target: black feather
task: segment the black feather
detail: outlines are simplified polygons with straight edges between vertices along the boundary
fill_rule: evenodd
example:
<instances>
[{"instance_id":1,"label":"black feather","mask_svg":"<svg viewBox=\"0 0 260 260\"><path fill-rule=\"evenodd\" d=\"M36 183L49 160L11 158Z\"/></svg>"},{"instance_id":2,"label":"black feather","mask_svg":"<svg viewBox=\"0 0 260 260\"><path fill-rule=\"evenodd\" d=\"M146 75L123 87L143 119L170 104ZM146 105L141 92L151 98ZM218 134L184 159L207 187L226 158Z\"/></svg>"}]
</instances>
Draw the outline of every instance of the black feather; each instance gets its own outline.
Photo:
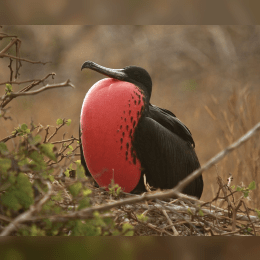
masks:
<instances>
[{"instance_id":1,"label":"black feather","mask_svg":"<svg viewBox=\"0 0 260 260\"><path fill-rule=\"evenodd\" d=\"M141 175L146 174L146 179L150 186L155 188L168 189L172 188L178 184L178 182L186 177L195 170L199 168L200 164L194 149L191 144L175 133L176 132L174 128L175 124L172 126L173 132L163 126L168 123L168 121L164 122L162 118L158 122L149 117L142 117L139 122L134 135L133 146L144 170ZM183 193L195 196L200 198L203 188L203 184L202 175L184 189ZM143 179L142 177L138 186L133 191L133 193L138 193L146 191L143 183ZM188 133L184 136L187 137Z\"/></svg>"}]
</instances>

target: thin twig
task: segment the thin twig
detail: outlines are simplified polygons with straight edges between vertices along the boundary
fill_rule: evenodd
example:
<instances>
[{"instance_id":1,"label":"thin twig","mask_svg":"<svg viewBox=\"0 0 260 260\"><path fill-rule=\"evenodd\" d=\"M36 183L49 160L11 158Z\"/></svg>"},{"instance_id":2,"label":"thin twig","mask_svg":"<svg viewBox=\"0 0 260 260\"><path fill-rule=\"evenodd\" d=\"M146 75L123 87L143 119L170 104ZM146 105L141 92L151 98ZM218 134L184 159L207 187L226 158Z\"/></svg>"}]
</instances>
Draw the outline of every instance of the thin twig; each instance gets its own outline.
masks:
<instances>
[{"instance_id":1,"label":"thin twig","mask_svg":"<svg viewBox=\"0 0 260 260\"><path fill-rule=\"evenodd\" d=\"M75 86L71 83L69 79L67 81L62 83L56 84L52 84L50 85L48 84L41 88L37 90L28 92L24 92L10 93L10 95L8 96L4 96L3 95L2 100L4 100L1 106L4 107L10 102L10 100L19 96L21 96L34 95L44 91L50 89L56 88L69 86L73 88L75 88Z\"/></svg>"},{"instance_id":2,"label":"thin twig","mask_svg":"<svg viewBox=\"0 0 260 260\"><path fill-rule=\"evenodd\" d=\"M27 59L21 58L11 55L6 54L4 53L0 53L0 58L7 57L21 61L25 61L33 64L42 64L44 65L48 63L52 63L50 61L46 62L36 61L29 60Z\"/></svg>"}]
</instances>

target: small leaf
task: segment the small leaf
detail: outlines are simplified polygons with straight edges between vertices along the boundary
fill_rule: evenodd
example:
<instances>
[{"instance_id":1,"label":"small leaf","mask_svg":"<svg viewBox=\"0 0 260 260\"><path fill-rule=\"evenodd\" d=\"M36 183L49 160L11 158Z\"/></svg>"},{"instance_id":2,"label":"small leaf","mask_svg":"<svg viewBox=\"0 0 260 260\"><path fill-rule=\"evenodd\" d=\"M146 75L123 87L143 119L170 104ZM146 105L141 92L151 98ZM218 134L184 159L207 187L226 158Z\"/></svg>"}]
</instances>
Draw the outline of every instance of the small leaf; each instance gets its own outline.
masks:
<instances>
[{"instance_id":1,"label":"small leaf","mask_svg":"<svg viewBox=\"0 0 260 260\"><path fill-rule=\"evenodd\" d=\"M190 208L187 209L187 210L190 215L194 215L193 214Z\"/></svg>"},{"instance_id":2,"label":"small leaf","mask_svg":"<svg viewBox=\"0 0 260 260\"><path fill-rule=\"evenodd\" d=\"M56 162L57 162L57 159L53 151L53 146L55 145L48 143L44 144L42 144L41 143L40 148L43 154L50 158L52 160Z\"/></svg>"},{"instance_id":3,"label":"small leaf","mask_svg":"<svg viewBox=\"0 0 260 260\"><path fill-rule=\"evenodd\" d=\"M71 119L68 119L66 122L67 125L69 126L71 123Z\"/></svg>"},{"instance_id":4,"label":"small leaf","mask_svg":"<svg viewBox=\"0 0 260 260\"><path fill-rule=\"evenodd\" d=\"M203 211L200 209L198 213L199 213L199 215L203 217L204 215Z\"/></svg>"},{"instance_id":5,"label":"small leaf","mask_svg":"<svg viewBox=\"0 0 260 260\"><path fill-rule=\"evenodd\" d=\"M247 192L244 192L244 196L245 198L248 197L249 193L249 191L245 191Z\"/></svg>"},{"instance_id":6,"label":"small leaf","mask_svg":"<svg viewBox=\"0 0 260 260\"><path fill-rule=\"evenodd\" d=\"M92 190L90 189L85 189L87 190L83 190L83 195L86 196L90 195L92 192Z\"/></svg>"},{"instance_id":7,"label":"small leaf","mask_svg":"<svg viewBox=\"0 0 260 260\"><path fill-rule=\"evenodd\" d=\"M249 184L248 188L251 190L257 189L256 188L256 186L255 181L253 181Z\"/></svg>"},{"instance_id":8,"label":"small leaf","mask_svg":"<svg viewBox=\"0 0 260 260\"><path fill-rule=\"evenodd\" d=\"M121 187L118 187L116 191L117 197L119 195L121 191Z\"/></svg>"},{"instance_id":9,"label":"small leaf","mask_svg":"<svg viewBox=\"0 0 260 260\"><path fill-rule=\"evenodd\" d=\"M6 84L6 91L11 92L12 92L12 85L8 84Z\"/></svg>"},{"instance_id":10,"label":"small leaf","mask_svg":"<svg viewBox=\"0 0 260 260\"><path fill-rule=\"evenodd\" d=\"M22 131L26 131L28 129L27 124L22 124L20 128L21 128Z\"/></svg>"},{"instance_id":11,"label":"small leaf","mask_svg":"<svg viewBox=\"0 0 260 260\"><path fill-rule=\"evenodd\" d=\"M139 214L136 215L138 220L142 222L146 222L148 219L148 217L142 214L138 215Z\"/></svg>"},{"instance_id":12,"label":"small leaf","mask_svg":"<svg viewBox=\"0 0 260 260\"><path fill-rule=\"evenodd\" d=\"M66 169L66 171L64 173L66 177L70 177L69 169Z\"/></svg>"},{"instance_id":13,"label":"small leaf","mask_svg":"<svg viewBox=\"0 0 260 260\"><path fill-rule=\"evenodd\" d=\"M242 187L238 186L237 185L236 191L242 191L244 189Z\"/></svg>"},{"instance_id":14,"label":"small leaf","mask_svg":"<svg viewBox=\"0 0 260 260\"><path fill-rule=\"evenodd\" d=\"M89 198L83 198L79 203L79 205L77 209L78 210L80 210L84 208L89 207L90 203Z\"/></svg>"},{"instance_id":15,"label":"small leaf","mask_svg":"<svg viewBox=\"0 0 260 260\"><path fill-rule=\"evenodd\" d=\"M0 158L0 172L2 173L6 173L9 168L11 168L11 161L12 160L8 159L3 158L5 159Z\"/></svg>"},{"instance_id":16,"label":"small leaf","mask_svg":"<svg viewBox=\"0 0 260 260\"><path fill-rule=\"evenodd\" d=\"M58 120L57 118L56 124L58 125L63 124L63 120L59 118Z\"/></svg>"},{"instance_id":17,"label":"small leaf","mask_svg":"<svg viewBox=\"0 0 260 260\"><path fill-rule=\"evenodd\" d=\"M0 145L0 151L2 155L7 155L9 153L7 147L5 143L1 142Z\"/></svg>"},{"instance_id":18,"label":"small leaf","mask_svg":"<svg viewBox=\"0 0 260 260\"><path fill-rule=\"evenodd\" d=\"M44 161L43 156L36 151L34 151L30 153L29 156L36 164L41 166L45 166L45 162Z\"/></svg>"},{"instance_id":19,"label":"small leaf","mask_svg":"<svg viewBox=\"0 0 260 260\"><path fill-rule=\"evenodd\" d=\"M40 135L36 135L36 136L32 138L34 139L29 142L31 143L29 144L34 145L38 144L41 140L41 136Z\"/></svg>"},{"instance_id":20,"label":"small leaf","mask_svg":"<svg viewBox=\"0 0 260 260\"><path fill-rule=\"evenodd\" d=\"M129 223L124 223L122 229L124 234L124 231L125 233L126 231L125 236L133 236L134 232L133 229L135 228Z\"/></svg>"},{"instance_id":21,"label":"small leaf","mask_svg":"<svg viewBox=\"0 0 260 260\"><path fill-rule=\"evenodd\" d=\"M69 190L73 197L77 196L81 190L82 186L82 183L80 182L76 182L78 183L75 183L69 187Z\"/></svg>"}]
</instances>

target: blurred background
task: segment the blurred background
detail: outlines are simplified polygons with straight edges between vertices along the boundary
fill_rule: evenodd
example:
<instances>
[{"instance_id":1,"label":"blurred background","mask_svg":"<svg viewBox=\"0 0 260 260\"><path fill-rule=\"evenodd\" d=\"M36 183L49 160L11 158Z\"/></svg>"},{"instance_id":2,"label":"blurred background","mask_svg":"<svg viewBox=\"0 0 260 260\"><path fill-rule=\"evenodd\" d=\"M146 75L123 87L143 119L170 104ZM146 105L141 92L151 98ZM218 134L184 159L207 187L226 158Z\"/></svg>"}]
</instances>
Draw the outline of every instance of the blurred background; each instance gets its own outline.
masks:
<instances>
[{"instance_id":1,"label":"blurred background","mask_svg":"<svg viewBox=\"0 0 260 260\"><path fill-rule=\"evenodd\" d=\"M260 20L258 13L260 5L259 1L247 0L228 0L230 1L220 0L216 1L200 0L195 1L189 0L163 0L159 1L151 0L124 0L126 1L114 0L107 1L101 0L87 0L89 1L79 0L74 1L66 0L55 0L57 1L48 0L37 2L33 0L24 0L22 4L17 9L17 1L14 0L0 1L0 24L181 24L254 24L259 24Z\"/></svg>"},{"instance_id":2,"label":"blurred background","mask_svg":"<svg viewBox=\"0 0 260 260\"><path fill-rule=\"evenodd\" d=\"M22 40L21 51L21 57L36 61L52 61L46 65L23 62L17 81L42 78L53 71L57 74L54 80L48 79L45 83L59 83L70 79L77 89L73 89L68 87L46 91L37 95L17 98L10 103L10 114L14 120L1 120L0 139L10 134L12 130L20 124L25 123L30 124L31 118L35 124L50 125L55 125L57 118L72 119L72 124L67 128L67 137L78 136L79 119L82 102L89 88L97 81L103 78L102 75L90 70L79 70L84 61L91 60L101 65L112 68L122 68L129 65L136 65L145 68L150 74L153 81L153 89L151 103L171 111L191 130L196 146L196 151L202 165L217 153L240 137L260 120L260 106L259 102L260 92L259 82L260 36L260 26L76 26L50 26L3 26L2 32L17 36ZM227 177L232 173L235 185L248 185L251 181L255 180L257 184L257 190L253 191L250 206L259 208L258 191L258 177L260 166L260 149L259 134L215 166L203 174L205 186L201 200L211 200L216 194L218 187L216 180L217 173L226 181ZM0 59L0 83L9 80L9 59ZM0 51L8 44L9 39L3 39L0 43ZM27 84L12 86L17 92ZM15 55L14 47L9 53ZM4 85L0 87L4 94ZM9 141L8 146L14 145ZM57 136L57 140L62 137Z\"/></svg>"},{"instance_id":3,"label":"blurred background","mask_svg":"<svg viewBox=\"0 0 260 260\"><path fill-rule=\"evenodd\" d=\"M22 239L17 237L6 237L0 240L1 254L1 260L9 260L42 259L90 259L105 259L110 260L124 259L129 260L158 259L166 259L201 260L212 259L216 260L229 259L235 259L239 260L246 259L255 260L259 259L259 244L257 238L251 238L244 239L240 238L233 239L222 237L201 238L187 237L170 238L168 237L133 237L135 238L123 237L103 238L97 237L69 237L65 238L57 237L22 237Z\"/></svg>"}]
</instances>

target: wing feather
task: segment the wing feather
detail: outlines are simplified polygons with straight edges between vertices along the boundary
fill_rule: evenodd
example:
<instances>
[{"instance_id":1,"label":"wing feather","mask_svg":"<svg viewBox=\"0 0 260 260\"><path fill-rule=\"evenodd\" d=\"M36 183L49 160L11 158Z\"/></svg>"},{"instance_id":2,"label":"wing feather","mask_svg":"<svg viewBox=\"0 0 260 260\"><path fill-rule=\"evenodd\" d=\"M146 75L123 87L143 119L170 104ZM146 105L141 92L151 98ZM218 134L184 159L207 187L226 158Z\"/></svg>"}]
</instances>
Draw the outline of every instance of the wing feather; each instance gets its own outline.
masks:
<instances>
[{"instance_id":1,"label":"wing feather","mask_svg":"<svg viewBox=\"0 0 260 260\"><path fill-rule=\"evenodd\" d=\"M160 123L149 117L141 118L135 131L133 144L137 157L141 162L143 170L142 174L146 173L146 178L149 185L155 188L168 189L172 188L178 184L178 182L200 167L200 164L194 149L190 143L184 140L174 132L171 131ZM183 192L200 198L203 188L203 184L202 175L193 182L187 186ZM139 190L145 187L140 184L144 182L142 180L133 192L140 192Z\"/></svg>"}]
</instances>

